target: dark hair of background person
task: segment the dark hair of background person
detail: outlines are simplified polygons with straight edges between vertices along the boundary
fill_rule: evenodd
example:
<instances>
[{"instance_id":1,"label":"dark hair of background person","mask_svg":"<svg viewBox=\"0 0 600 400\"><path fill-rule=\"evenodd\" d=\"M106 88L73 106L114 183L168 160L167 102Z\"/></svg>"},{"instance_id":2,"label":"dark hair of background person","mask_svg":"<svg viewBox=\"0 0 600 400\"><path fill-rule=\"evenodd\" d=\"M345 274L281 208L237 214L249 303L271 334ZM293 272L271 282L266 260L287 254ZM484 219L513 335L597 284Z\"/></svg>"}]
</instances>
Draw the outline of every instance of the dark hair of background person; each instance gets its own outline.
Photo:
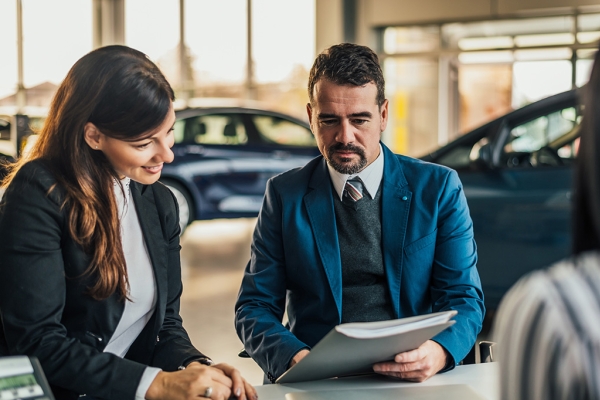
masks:
<instances>
[{"instance_id":1,"label":"dark hair of background person","mask_svg":"<svg viewBox=\"0 0 600 400\"><path fill-rule=\"evenodd\" d=\"M91 148L84 139L84 126L89 122L93 123L102 133L110 137L126 141L140 140L164 121L174 98L174 91L156 65L144 54L128 47L115 45L100 48L89 53L75 63L60 86L52 102L47 119L31 152L19 159L1 185L7 186L23 164L34 159L41 159L47 167L51 169L59 185L65 189L63 206L68 209L68 228L72 237L92 258L87 274L97 276L96 283L89 290L89 295L98 300L105 299L117 291L124 301L127 295L128 283L125 259L121 241L120 226L113 188L114 180L119 177L103 153Z\"/></svg>"},{"instance_id":2,"label":"dark hair of background person","mask_svg":"<svg viewBox=\"0 0 600 400\"><path fill-rule=\"evenodd\" d=\"M308 93L311 104L314 102L313 91L316 84L320 79L326 79L338 85L348 85L363 86L372 81L377 86L377 95L376 100L379 107L382 106L385 100L385 83L382 71L377 54L368 47L349 43L341 43L343 44L334 45L320 53L316 58L310 71L308 83Z\"/></svg>"},{"instance_id":3,"label":"dark hair of background person","mask_svg":"<svg viewBox=\"0 0 600 400\"><path fill-rule=\"evenodd\" d=\"M573 223L573 251L574 255L590 250L600 250L600 49L596 54L589 82L584 88L583 96L584 114L581 125L581 135L574 180Z\"/></svg>"}]
</instances>

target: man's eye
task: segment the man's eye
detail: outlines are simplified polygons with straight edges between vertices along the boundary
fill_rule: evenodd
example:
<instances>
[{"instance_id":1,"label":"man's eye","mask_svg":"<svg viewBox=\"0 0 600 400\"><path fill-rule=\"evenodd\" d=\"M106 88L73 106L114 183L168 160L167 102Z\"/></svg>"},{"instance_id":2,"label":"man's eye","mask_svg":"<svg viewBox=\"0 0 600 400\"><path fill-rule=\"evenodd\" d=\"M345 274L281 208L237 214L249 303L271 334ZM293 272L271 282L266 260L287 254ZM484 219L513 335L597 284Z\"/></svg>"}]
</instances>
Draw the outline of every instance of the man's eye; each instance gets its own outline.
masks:
<instances>
[{"instance_id":1,"label":"man's eye","mask_svg":"<svg viewBox=\"0 0 600 400\"><path fill-rule=\"evenodd\" d=\"M333 119L328 119L326 120L321 120L321 124L326 126L330 126L336 124L337 122L337 120Z\"/></svg>"},{"instance_id":2,"label":"man's eye","mask_svg":"<svg viewBox=\"0 0 600 400\"><path fill-rule=\"evenodd\" d=\"M369 121L365 119L356 119L352 121L355 123L353 124L358 125L362 125Z\"/></svg>"}]
</instances>

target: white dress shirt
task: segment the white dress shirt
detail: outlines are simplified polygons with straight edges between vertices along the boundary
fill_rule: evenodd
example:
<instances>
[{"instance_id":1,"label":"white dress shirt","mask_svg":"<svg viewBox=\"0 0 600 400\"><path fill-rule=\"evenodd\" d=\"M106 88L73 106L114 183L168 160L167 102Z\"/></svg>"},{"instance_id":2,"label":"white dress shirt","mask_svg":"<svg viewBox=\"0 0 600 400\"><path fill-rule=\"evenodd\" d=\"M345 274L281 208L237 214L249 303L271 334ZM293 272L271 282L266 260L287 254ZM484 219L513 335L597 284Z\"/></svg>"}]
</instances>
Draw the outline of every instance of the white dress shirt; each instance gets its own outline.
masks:
<instances>
[{"instance_id":1,"label":"white dress shirt","mask_svg":"<svg viewBox=\"0 0 600 400\"><path fill-rule=\"evenodd\" d=\"M379 156L369 165L357 174L349 175L340 173L333 168L328 162L327 165L332 183L336 192L342 201L345 184L348 180L359 176L363 183L367 193L372 200L376 195L383 176L384 164L384 155L380 144L380 149Z\"/></svg>"},{"instance_id":2,"label":"white dress shirt","mask_svg":"<svg viewBox=\"0 0 600 400\"><path fill-rule=\"evenodd\" d=\"M115 181L114 190L118 210L121 228L121 236L129 282L129 289L128 296L130 300L126 300L124 312L114 333L104 351L112 353L120 357L124 357L130 347L142 331L154 312L157 300L157 290L154 273L130 190L130 179L126 178L120 181L123 188ZM148 389L155 377L161 370L157 368L147 367L138 386L136 394L136 400L143 400Z\"/></svg>"}]
</instances>

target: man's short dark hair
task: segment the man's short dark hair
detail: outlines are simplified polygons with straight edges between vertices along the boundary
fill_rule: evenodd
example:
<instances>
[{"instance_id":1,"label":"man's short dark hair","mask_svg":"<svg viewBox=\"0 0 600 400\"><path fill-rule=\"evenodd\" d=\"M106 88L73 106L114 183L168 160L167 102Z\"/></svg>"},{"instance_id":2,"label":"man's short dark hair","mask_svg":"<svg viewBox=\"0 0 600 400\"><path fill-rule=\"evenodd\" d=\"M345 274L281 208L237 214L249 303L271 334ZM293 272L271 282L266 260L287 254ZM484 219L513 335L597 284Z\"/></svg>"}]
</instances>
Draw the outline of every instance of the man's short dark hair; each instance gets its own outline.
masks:
<instances>
[{"instance_id":1,"label":"man's short dark hair","mask_svg":"<svg viewBox=\"0 0 600 400\"><path fill-rule=\"evenodd\" d=\"M314 100L313 95L314 87L319 80L324 78L338 85L348 85L363 86L372 81L377 86L377 93L376 102L380 107L385 100L385 83L381 67L376 53L368 47L350 43L341 43L343 44L334 45L320 53L315 60L310 72L308 84L308 96L312 105Z\"/></svg>"}]
</instances>

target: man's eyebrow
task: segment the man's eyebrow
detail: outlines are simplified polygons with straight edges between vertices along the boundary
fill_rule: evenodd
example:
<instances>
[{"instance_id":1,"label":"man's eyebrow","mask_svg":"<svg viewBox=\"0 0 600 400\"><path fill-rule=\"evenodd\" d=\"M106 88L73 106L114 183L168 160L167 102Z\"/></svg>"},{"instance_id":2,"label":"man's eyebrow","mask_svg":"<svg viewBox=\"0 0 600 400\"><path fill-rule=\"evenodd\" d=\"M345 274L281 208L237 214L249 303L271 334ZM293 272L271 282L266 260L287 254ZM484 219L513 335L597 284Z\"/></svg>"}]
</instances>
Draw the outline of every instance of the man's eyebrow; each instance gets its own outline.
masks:
<instances>
[{"instance_id":1,"label":"man's eyebrow","mask_svg":"<svg viewBox=\"0 0 600 400\"><path fill-rule=\"evenodd\" d=\"M348 117L353 118L361 118L359 117L366 118L372 118L372 113L367 111L362 112L354 113L348 115ZM319 119L326 119L339 118L339 116L335 114L324 113L320 113L318 116Z\"/></svg>"},{"instance_id":2,"label":"man's eyebrow","mask_svg":"<svg viewBox=\"0 0 600 400\"><path fill-rule=\"evenodd\" d=\"M365 112L354 113L349 115L349 117L355 118L357 117L372 118L372 114L371 112L363 111Z\"/></svg>"}]
</instances>

